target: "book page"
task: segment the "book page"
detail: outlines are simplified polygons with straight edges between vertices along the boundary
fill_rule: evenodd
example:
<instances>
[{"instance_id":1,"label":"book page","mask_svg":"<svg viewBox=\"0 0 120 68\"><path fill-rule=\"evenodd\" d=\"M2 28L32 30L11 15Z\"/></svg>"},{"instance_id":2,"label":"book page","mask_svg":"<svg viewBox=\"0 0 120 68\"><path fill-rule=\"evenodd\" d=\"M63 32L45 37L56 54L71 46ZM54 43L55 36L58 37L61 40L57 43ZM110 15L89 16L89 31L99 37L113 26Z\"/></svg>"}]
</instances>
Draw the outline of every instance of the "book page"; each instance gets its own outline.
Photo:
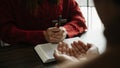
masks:
<instances>
[{"instance_id":1,"label":"book page","mask_svg":"<svg viewBox=\"0 0 120 68\"><path fill-rule=\"evenodd\" d=\"M41 47L47 55L47 59L54 59L53 55L54 51L57 47L58 44L47 43L49 44L45 45L42 45Z\"/></svg>"},{"instance_id":2,"label":"book page","mask_svg":"<svg viewBox=\"0 0 120 68\"><path fill-rule=\"evenodd\" d=\"M42 50L41 45L36 45L38 46L34 46L36 47L34 48L36 52L39 56L44 63L47 59L47 56L43 49Z\"/></svg>"},{"instance_id":3,"label":"book page","mask_svg":"<svg viewBox=\"0 0 120 68\"><path fill-rule=\"evenodd\" d=\"M54 57L53 56L54 51L57 47L58 44L47 43L45 44L38 44L35 48L35 50L40 57L44 63L49 63L47 62L55 61Z\"/></svg>"}]
</instances>

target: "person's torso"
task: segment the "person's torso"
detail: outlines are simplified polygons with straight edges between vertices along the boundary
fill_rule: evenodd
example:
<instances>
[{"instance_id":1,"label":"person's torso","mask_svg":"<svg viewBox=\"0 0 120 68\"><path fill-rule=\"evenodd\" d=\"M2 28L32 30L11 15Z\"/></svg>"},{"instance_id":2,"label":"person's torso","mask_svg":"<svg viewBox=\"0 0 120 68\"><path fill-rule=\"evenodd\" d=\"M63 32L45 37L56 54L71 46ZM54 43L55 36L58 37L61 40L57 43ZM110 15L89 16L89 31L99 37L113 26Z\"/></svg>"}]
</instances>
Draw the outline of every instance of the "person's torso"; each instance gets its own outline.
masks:
<instances>
[{"instance_id":1,"label":"person's torso","mask_svg":"<svg viewBox=\"0 0 120 68\"><path fill-rule=\"evenodd\" d=\"M60 1L62 2L58 5L52 5L50 4L46 1L41 5L38 6L34 12L34 14L30 13L30 11L26 9L26 7L22 5L19 1L20 0L15 1L17 0L10 0L12 1L11 3L13 10L12 8L13 13L13 17L18 28L27 29L34 30L38 30L36 29L40 30L38 29L44 30L50 27L52 27L56 24L52 21L55 20L57 20L59 15L61 15L63 11L63 4L62 0Z\"/></svg>"}]
</instances>

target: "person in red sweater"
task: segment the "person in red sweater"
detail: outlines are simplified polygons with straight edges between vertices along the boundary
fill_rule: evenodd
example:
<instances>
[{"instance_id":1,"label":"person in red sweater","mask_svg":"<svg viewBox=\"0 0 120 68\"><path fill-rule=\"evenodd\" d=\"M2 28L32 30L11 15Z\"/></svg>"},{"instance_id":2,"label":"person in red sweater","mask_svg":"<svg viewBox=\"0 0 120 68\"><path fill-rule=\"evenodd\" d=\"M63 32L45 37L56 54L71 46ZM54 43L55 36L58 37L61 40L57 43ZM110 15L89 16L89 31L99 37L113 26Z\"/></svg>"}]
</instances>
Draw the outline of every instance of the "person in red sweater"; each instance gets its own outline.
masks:
<instances>
[{"instance_id":1,"label":"person in red sweater","mask_svg":"<svg viewBox=\"0 0 120 68\"><path fill-rule=\"evenodd\" d=\"M84 18L82 13L76 1L74 0L0 0L0 39L1 39L5 42L10 44L14 44L22 42L24 42L36 45L37 44L42 44L47 42L56 43L60 42L61 41L67 37L72 37L80 35L85 32L85 31L87 28L85 22L85 18Z\"/></svg>"}]
</instances>

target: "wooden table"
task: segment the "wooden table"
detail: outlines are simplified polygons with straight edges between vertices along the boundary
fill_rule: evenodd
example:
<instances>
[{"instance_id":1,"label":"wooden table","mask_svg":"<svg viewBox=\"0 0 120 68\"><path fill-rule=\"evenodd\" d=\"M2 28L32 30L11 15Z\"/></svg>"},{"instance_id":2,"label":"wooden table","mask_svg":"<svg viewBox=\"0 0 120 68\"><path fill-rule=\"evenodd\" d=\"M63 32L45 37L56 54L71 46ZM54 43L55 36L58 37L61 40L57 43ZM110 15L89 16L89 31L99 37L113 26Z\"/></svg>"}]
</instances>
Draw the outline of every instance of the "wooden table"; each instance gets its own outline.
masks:
<instances>
[{"instance_id":1,"label":"wooden table","mask_svg":"<svg viewBox=\"0 0 120 68\"><path fill-rule=\"evenodd\" d=\"M53 68L53 66L57 63L55 62L45 64L43 63L42 62L41 60L35 51L34 50L34 46L29 45L25 44L21 44L17 45L12 45L8 47L6 47L0 48L0 68Z\"/></svg>"},{"instance_id":2,"label":"wooden table","mask_svg":"<svg viewBox=\"0 0 120 68\"><path fill-rule=\"evenodd\" d=\"M37 54L34 50L34 46L32 46L28 44L20 44L18 45L11 45L10 47L6 47L0 48L0 68L53 68L54 65L56 65L56 62L49 63L47 64L43 64L41 60ZM102 33L103 30L99 29L101 30L96 29L98 30L92 30L87 32L80 37L80 41L81 39L82 41L95 44L98 48L100 53L103 53L105 51L106 45L106 41L103 35L102 36L103 31Z\"/></svg>"}]
</instances>

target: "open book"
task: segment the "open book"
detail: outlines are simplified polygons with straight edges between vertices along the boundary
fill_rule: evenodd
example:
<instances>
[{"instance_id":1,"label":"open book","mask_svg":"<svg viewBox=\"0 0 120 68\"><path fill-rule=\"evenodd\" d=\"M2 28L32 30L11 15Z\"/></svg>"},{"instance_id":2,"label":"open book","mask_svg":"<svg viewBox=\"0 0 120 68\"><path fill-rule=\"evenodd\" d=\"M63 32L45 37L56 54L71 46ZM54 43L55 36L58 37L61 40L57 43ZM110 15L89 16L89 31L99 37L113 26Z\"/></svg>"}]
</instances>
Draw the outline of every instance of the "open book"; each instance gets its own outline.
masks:
<instances>
[{"instance_id":1,"label":"open book","mask_svg":"<svg viewBox=\"0 0 120 68\"><path fill-rule=\"evenodd\" d=\"M44 63L48 63L56 60L54 59L53 55L54 51L57 47L58 44L47 43L45 44L39 44L34 47L36 48L34 48L37 53L43 62ZM75 37L73 38L69 38L64 40L64 42L65 42L69 45L74 41L80 40L80 38L79 37Z\"/></svg>"}]
</instances>

